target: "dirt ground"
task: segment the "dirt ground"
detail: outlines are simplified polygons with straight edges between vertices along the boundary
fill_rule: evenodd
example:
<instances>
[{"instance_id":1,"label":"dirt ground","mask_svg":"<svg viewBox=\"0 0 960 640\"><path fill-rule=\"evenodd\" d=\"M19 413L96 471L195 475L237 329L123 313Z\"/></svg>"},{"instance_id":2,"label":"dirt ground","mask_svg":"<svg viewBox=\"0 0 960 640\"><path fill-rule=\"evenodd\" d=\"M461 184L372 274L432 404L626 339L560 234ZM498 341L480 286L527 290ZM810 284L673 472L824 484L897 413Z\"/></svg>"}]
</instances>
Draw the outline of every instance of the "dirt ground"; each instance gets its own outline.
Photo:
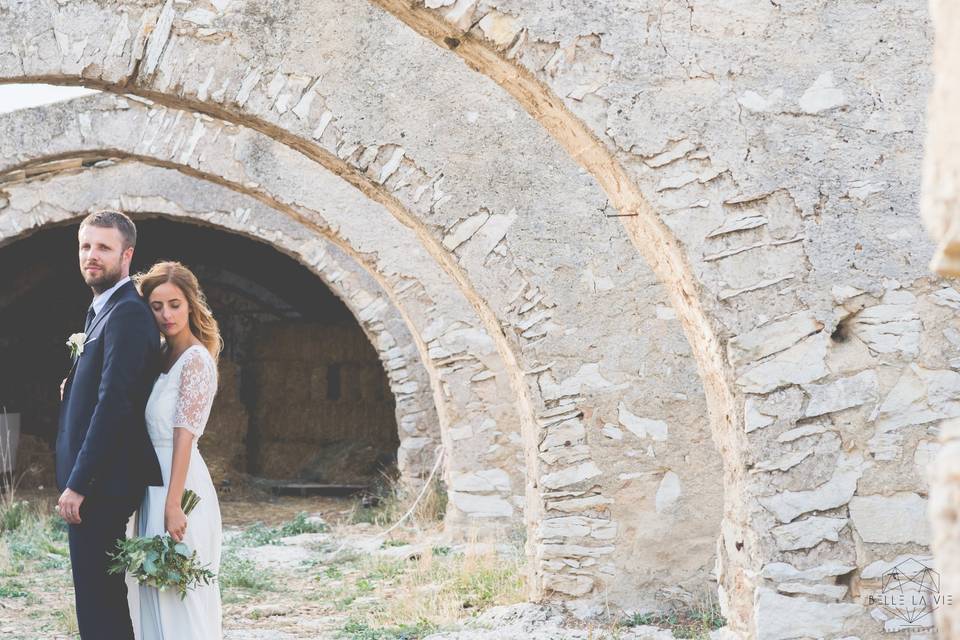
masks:
<instances>
[{"instance_id":1,"label":"dirt ground","mask_svg":"<svg viewBox=\"0 0 960 640\"><path fill-rule=\"evenodd\" d=\"M262 494L224 497L220 503L224 529L224 554L221 585L225 639L234 640L261 638L419 638L439 627L423 619L410 621L407 631L398 624L392 633L385 619L382 633L375 621L383 618L384 602L398 596L393 585L406 571L408 564L420 562L424 553L450 555L438 530L401 528L385 540L374 535L379 528L365 521L358 499L279 497ZM56 528L57 520L49 517L53 530L22 531L6 537L6 549L0 552L0 636L12 640L56 640L77 638L72 586L65 532ZM37 491L17 494L39 513L51 513L57 494ZM520 588L512 589L510 599L519 600Z\"/></svg>"},{"instance_id":2,"label":"dirt ground","mask_svg":"<svg viewBox=\"0 0 960 640\"><path fill-rule=\"evenodd\" d=\"M384 521L395 517L381 507L363 507L359 499L277 497L263 493L225 495L220 504L224 528L223 558L218 576L222 596L224 640L589 640L607 638L622 640L671 640L675 633L651 625L647 616L604 623L584 623L554 607L526 603L522 539L491 545L455 545L444 539L438 523L404 526L383 537ZM74 640L78 638L65 528L51 512L57 494L46 492L17 493L16 500L29 502L30 515L14 529L0 530L0 637L11 640ZM712 624L696 620L675 637L717 637ZM0 524L10 514L0 511Z\"/></svg>"}]
</instances>

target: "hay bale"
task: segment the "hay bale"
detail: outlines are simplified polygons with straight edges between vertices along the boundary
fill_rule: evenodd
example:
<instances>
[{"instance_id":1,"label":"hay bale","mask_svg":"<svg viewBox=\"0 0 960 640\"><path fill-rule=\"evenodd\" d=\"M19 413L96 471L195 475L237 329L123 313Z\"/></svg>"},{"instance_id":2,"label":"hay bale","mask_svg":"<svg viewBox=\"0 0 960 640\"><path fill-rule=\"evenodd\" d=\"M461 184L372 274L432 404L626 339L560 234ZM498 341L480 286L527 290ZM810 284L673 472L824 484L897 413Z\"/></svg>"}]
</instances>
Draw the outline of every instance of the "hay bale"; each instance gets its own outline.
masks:
<instances>
[{"instance_id":1,"label":"hay bale","mask_svg":"<svg viewBox=\"0 0 960 640\"><path fill-rule=\"evenodd\" d=\"M295 441L271 441L262 443L256 453L257 459L256 469L259 476L278 479L294 479L299 478L298 471L306 464L316 452L315 444L309 442Z\"/></svg>"},{"instance_id":2,"label":"hay bale","mask_svg":"<svg viewBox=\"0 0 960 640\"><path fill-rule=\"evenodd\" d=\"M328 444L319 449L299 470L299 477L308 482L347 484L367 484L377 479L383 470L395 462L393 454L384 452L382 448L369 443L353 441L342 441Z\"/></svg>"},{"instance_id":3,"label":"hay bale","mask_svg":"<svg viewBox=\"0 0 960 640\"><path fill-rule=\"evenodd\" d=\"M20 433L15 472L15 477L20 479L21 486L33 489L40 486L49 487L56 487L55 460L55 453L44 439L30 434Z\"/></svg>"},{"instance_id":4,"label":"hay bale","mask_svg":"<svg viewBox=\"0 0 960 640\"><path fill-rule=\"evenodd\" d=\"M209 457L204 453L204 458L211 476L214 485L221 494L245 486L249 481L249 475L245 473L235 460L231 460L226 457L217 457L215 456Z\"/></svg>"},{"instance_id":5,"label":"hay bale","mask_svg":"<svg viewBox=\"0 0 960 640\"><path fill-rule=\"evenodd\" d=\"M204 433L198 445L209 470L215 486L222 492L225 488L241 486L247 482L247 466L246 451L249 426L249 416L245 406L240 400L240 367L233 361L226 359L220 361L218 391Z\"/></svg>"}]
</instances>

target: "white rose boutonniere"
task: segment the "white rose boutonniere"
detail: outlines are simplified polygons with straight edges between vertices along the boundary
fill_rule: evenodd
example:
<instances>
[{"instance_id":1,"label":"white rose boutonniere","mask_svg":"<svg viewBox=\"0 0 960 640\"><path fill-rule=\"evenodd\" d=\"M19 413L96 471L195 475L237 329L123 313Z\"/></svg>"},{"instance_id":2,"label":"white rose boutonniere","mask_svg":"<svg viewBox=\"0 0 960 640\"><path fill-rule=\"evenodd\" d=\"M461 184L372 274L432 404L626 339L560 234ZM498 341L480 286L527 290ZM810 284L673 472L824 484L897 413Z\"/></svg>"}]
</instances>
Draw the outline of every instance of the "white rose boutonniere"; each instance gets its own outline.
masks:
<instances>
[{"instance_id":1,"label":"white rose boutonniere","mask_svg":"<svg viewBox=\"0 0 960 640\"><path fill-rule=\"evenodd\" d=\"M70 350L71 358L76 359L82 354L87 335L84 333L75 333L70 336L66 342L66 344Z\"/></svg>"}]
</instances>

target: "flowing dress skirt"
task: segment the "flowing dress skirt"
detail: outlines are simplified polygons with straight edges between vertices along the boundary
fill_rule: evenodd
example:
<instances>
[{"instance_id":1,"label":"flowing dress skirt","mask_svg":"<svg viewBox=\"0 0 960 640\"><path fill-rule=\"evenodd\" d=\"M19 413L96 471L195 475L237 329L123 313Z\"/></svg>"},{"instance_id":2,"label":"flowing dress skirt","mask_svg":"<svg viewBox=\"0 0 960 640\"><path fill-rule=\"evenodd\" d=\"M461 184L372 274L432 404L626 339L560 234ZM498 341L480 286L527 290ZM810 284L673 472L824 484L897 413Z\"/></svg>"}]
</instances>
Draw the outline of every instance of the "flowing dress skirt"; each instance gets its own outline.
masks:
<instances>
[{"instance_id":1,"label":"flowing dress skirt","mask_svg":"<svg viewBox=\"0 0 960 640\"><path fill-rule=\"evenodd\" d=\"M200 585L189 590L183 601L175 589L162 590L132 582L138 593L130 594L131 613L138 640L222 640L221 598L218 581L207 585ZM183 542L196 551L199 562L219 576L222 539L221 516L216 491L205 463L194 443L184 489L191 489L199 496L200 502L188 517L188 524ZM164 509L172 462L173 445L154 445L163 475L164 487L148 487L136 520L137 535L146 537L165 535L164 520Z\"/></svg>"}]
</instances>

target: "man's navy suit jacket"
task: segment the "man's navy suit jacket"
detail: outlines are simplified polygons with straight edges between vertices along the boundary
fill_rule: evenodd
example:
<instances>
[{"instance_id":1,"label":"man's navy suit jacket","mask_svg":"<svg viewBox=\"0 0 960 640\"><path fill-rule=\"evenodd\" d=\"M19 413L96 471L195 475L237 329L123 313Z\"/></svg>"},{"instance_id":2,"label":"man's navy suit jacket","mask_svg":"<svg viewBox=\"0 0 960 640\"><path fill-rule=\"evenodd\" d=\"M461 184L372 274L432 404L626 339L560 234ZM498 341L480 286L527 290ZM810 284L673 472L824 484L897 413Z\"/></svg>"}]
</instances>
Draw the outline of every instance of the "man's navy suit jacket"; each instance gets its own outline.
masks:
<instances>
[{"instance_id":1,"label":"man's navy suit jacket","mask_svg":"<svg viewBox=\"0 0 960 640\"><path fill-rule=\"evenodd\" d=\"M59 489L69 488L86 497L93 496L129 497L143 494L147 486L163 486L161 470L147 431L145 420L145 405L161 369L160 335L151 310L132 282L127 282L113 293L91 324L82 354L76 359L65 383L56 446L56 470Z\"/></svg>"}]
</instances>

